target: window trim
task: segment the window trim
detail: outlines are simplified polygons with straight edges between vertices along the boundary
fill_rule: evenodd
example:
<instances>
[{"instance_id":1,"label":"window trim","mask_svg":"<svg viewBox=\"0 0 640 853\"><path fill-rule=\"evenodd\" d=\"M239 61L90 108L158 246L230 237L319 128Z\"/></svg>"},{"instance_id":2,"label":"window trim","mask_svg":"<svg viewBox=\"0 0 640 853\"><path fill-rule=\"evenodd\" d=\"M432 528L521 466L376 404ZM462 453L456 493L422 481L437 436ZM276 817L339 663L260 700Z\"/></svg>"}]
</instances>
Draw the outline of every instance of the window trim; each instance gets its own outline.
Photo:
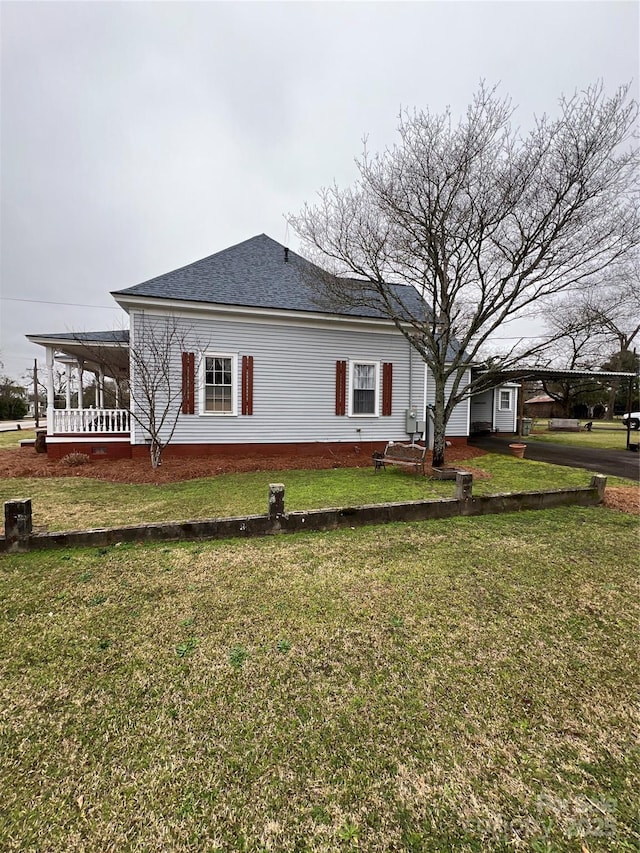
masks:
<instances>
[{"instance_id":1,"label":"window trim","mask_svg":"<svg viewBox=\"0 0 640 853\"><path fill-rule=\"evenodd\" d=\"M349 359L349 366L348 408L348 416L355 418L371 418L380 416L380 361L368 359ZM353 408L354 374L354 369L356 365L372 365L375 369L374 394L374 411L370 413L354 413Z\"/></svg>"},{"instance_id":2,"label":"window trim","mask_svg":"<svg viewBox=\"0 0 640 853\"><path fill-rule=\"evenodd\" d=\"M238 406L238 357L237 353L222 352L203 352L201 359L200 366L199 385L200 415L206 417L236 417ZM232 404L231 411L225 412L206 411L206 362L207 358L224 358L231 359L231 402Z\"/></svg>"},{"instance_id":3,"label":"window trim","mask_svg":"<svg viewBox=\"0 0 640 853\"><path fill-rule=\"evenodd\" d=\"M513 410L513 390L509 388L503 388L498 390L498 410L502 412L508 412ZM508 405L503 407L502 403L502 394L504 393L508 394Z\"/></svg>"}]
</instances>

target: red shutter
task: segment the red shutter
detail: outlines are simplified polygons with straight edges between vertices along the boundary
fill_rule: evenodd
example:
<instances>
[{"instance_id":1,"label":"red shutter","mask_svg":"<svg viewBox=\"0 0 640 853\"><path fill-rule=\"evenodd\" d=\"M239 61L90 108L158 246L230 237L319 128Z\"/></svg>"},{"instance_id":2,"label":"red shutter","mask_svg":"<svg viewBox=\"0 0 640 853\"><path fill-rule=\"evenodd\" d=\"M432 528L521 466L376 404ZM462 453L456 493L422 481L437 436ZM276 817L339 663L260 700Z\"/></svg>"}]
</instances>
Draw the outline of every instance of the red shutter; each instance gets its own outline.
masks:
<instances>
[{"instance_id":1,"label":"red shutter","mask_svg":"<svg viewBox=\"0 0 640 853\"><path fill-rule=\"evenodd\" d=\"M241 411L242 415L253 415L253 356L242 356L242 376L241 399Z\"/></svg>"},{"instance_id":2,"label":"red shutter","mask_svg":"<svg viewBox=\"0 0 640 853\"><path fill-rule=\"evenodd\" d=\"M382 368L382 416L390 416L392 413L392 393L393 371L393 363L383 363Z\"/></svg>"},{"instance_id":3,"label":"red shutter","mask_svg":"<svg viewBox=\"0 0 640 853\"><path fill-rule=\"evenodd\" d=\"M195 356L193 352L182 352L182 414L195 414Z\"/></svg>"},{"instance_id":4,"label":"red shutter","mask_svg":"<svg viewBox=\"0 0 640 853\"><path fill-rule=\"evenodd\" d=\"M346 361L336 361L336 385L335 408L335 415L346 415Z\"/></svg>"}]
</instances>

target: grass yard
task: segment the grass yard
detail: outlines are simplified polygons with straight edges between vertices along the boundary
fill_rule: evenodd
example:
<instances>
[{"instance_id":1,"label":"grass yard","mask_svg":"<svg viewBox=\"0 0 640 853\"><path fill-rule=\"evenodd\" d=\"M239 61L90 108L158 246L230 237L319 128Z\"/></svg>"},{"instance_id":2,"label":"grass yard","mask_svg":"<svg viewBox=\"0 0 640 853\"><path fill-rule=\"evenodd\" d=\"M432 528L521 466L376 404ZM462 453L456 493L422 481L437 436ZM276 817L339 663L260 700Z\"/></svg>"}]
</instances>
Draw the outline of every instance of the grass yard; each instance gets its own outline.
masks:
<instances>
[{"instance_id":1,"label":"grass yard","mask_svg":"<svg viewBox=\"0 0 640 853\"><path fill-rule=\"evenodd\" d=\"M308 471L281 471L223 474L214 477L160 485L111 483L80 477L6 479L0 482L0 502L18 498L32 498L35 530L66 530L164 521L227 517L267 513L268 483L283 482L286 488L286 508L291 511L341 506L353 506L390 501L406 501L453 496L455 488L453 481L436 481L416 476L396 467L374 475L372 467ZM528 460L516 460L500 454L472 458L471 465L490 474L490 479L474 482L474 493L480 495L501 492L589 485L592 473ZM630 485L631 481L609 477L608 485Z\"/></svg>"},{"instance_id":2,"label":"grass yard","mask_svg":"<svg viewBox=\"0 0 640 853\"><path fill-rule=\"evenodd\" d=\"M248 541L44 552L0 557L2 608L1 784L0 837L6 851L283 851L549 851L636 851L638 778L637 727L637 518L605 509L571 509L409 524Z\"/></svg>"},{"instance_id":3,"label":"grass yard","mask_svg":"<svg viewBox=\"0 0 640 853\"><path fill-rule=\"evenodd\" d=\"M19 448L21 440L26 439L35 440L35 429L22 429L20 430L0 431L0 449L15 448Z\"/></svg>"},{"instance_id":4,"label":"grass yard","mask_svg":"<svg viewBox=\"0 0 640 853\"><path fill-rule=\"evenodd\" d=\"M547 421L539 420L537 428L534 424L534 429L541 429L545 432L535 432L526 437L526 441L537 441L592 448L619 450L626 450L627 431L620 421L608 422L595 422L591 431L571 432L546 431ZM639 431L630 430L630 441L634 443L640 441L640 435Z\"/></svg>"}]
</instances>

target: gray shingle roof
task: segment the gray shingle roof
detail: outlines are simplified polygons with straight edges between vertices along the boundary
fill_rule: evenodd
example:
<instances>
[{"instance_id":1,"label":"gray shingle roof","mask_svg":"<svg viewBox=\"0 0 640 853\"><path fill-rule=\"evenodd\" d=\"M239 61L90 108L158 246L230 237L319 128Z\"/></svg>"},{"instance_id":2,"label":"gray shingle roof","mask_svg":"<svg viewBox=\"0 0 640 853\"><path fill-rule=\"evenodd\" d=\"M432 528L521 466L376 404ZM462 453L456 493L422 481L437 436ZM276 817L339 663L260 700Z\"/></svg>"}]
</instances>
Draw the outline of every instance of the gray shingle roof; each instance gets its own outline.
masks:
<instances>
[{"instance_id":1,"label":"gray shingle roof","mask_svg":"<svg viewBox=\"0 0 640 853\"><path fill-rule=\"evenodd\" d=\"M55 339L65 342L87 343L128 344L129 340L129 330L112 330L114 331L80 332L52 333L51 334L39 333L36 335L27 335L28 338Z\"/></svg>"},{"instance_id":2,"label":"gray shingle roof","mask_svg":"<svg viewBox=\"0 0 640 853\"><path fill-rule=\"evenodd\" d=\"M384 317L381 312L371 307L348 308L332 307L320 302L319 288L313 282L314 265L288 249L288 261L285 263L285 247L266 235L262 234L181 268L128 288L112 292L113 297L137 296L269 309L336 314L360 317ZM413 312L421 312L424 308L416 290L412 286L394 285L401 300Z\"/></svg>"}]
</instances>

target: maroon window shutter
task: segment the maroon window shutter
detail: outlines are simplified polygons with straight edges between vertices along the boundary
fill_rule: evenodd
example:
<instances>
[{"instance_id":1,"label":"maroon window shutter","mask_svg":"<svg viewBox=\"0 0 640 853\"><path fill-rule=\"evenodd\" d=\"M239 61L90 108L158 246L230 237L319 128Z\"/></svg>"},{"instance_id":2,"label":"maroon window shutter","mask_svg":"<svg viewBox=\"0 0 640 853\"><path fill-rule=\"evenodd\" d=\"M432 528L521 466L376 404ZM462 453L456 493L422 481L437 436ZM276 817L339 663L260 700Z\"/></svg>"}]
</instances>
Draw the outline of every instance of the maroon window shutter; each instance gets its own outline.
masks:
<instances>
[{"instance_id":1,"label":"maroon window shutter","mask_svg":"<svg viewBox=\"0 0 640 853\"><path fill-rule=\"evenodd\" d=\"M182 414L195 414L195 356L193 352L182 352Z\"/></svg>"},{"instance_id":2,"label":"maroon window shutter","mask_svg":"<svg viewBox=\"0 0 640 853\"><path fill-rule=\"evenodd\" d=\"M242 415L253 415L253 365L254 361L253 356L242 356L242 377L241 400L241 411Z\"/></svg>"},{"instance_id":3,"label":"maroon window shutter","mask_svg":"<svg viewBox=\"0 0 640 853\"><path fill-rule=\"evenodd\" d=\"M393 371L393 363L383 363L383 369L382 406L382 416L390 416L392 413L392 393Z\"/></svg>"},{"instance_id":4,"label":"maroon window shutter","mask_svg":"<svg viewBox=\"0 0 640 853\"><path fill-rule=\"evenodd\" d=\"M346 415L346 368L347 364L345 360L336 361L336 385L335 408L336 415Z\"/></svg>"}]
</instances>

